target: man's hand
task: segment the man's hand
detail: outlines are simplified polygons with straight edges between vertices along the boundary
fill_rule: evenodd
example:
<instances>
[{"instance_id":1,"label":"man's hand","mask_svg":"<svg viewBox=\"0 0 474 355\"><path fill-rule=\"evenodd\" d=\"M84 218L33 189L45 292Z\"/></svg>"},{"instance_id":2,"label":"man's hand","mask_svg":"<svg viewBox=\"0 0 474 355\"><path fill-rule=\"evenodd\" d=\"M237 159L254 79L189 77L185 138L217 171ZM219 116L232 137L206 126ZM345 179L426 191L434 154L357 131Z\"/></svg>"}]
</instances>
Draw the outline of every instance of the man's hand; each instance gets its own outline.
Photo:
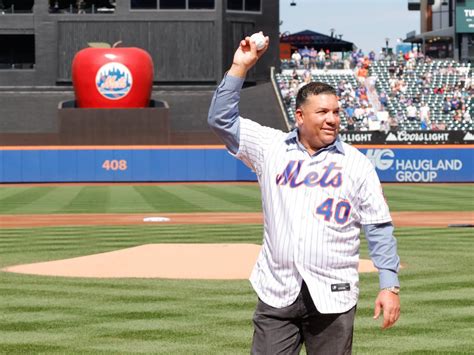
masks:
<instances>
[{"instance_id":1,"label":"man's hand","mask_svg":"<svg viewBox=\"0 0 474 355\"><path fill-rule=\"evenodd\" d=\"M374 319L378 319L381 312L383 309L383 320L382 329L387 329L394 325L398 319L400 315L400 301L399 296L388 290L381 290L379 293L375 302Z\"/></svg>"},{"instance_id":2,"label":"man's hand","mask_svg":"<svg viewBox=\"0 0 474 355\"><path fill-rule=\"evenodd\" d=\"M252 41L248 35L247 37L240 42L239 47L234 54L233 63L228 73L229 75L237 77L245 78L246 75L249 69L251 69L268 48L269 42L269 38L267 35L265 38L265 47L257 52L256 44Z\"/></svg>"}]
</instances>

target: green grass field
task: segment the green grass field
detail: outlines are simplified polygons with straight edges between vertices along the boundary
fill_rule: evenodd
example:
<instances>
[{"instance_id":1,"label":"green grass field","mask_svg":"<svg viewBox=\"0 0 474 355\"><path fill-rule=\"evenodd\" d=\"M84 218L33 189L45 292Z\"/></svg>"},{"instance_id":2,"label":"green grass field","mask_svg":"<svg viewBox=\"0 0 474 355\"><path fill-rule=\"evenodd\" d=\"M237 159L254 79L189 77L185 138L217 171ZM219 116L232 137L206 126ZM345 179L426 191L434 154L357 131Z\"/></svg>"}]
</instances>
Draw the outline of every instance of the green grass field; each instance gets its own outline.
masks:
<instances>
[{"instance_id":1,"label":"green grass field","mask_svg":"<svg viewBox=\"0 0 474 355\"><path fill-rule=\"evenodd\" d=\"M31 276L0 272L0 353L117 353L208 354L248 354L252 334L251 318L257 299L247 281L201 281L142 279L93 279ZM396 228L401 260L405 266L400 275L402 286L402 317L394 328L384 331L379 330L380 322L372 320L373 304L378 288L377 274L361 274L361 294L357 312L354 345L354 354L472 354L474 350L474 282L473 275L474 234L472 228ZM259 188L251 185L203 185L118 186L0 187L0 227L2 214L67 213L109 213L227 211L260 211ZM151 243L185 242L196 243L260 243L262 231L261 225L142 225L107 227L61 227L0 229L0 267L17 264L74 257ZM474 211L474 185L387 185L384 190L392 211ZM367 246L363 241L360 254L367 258Z\"/></svg>"}]
</instances>

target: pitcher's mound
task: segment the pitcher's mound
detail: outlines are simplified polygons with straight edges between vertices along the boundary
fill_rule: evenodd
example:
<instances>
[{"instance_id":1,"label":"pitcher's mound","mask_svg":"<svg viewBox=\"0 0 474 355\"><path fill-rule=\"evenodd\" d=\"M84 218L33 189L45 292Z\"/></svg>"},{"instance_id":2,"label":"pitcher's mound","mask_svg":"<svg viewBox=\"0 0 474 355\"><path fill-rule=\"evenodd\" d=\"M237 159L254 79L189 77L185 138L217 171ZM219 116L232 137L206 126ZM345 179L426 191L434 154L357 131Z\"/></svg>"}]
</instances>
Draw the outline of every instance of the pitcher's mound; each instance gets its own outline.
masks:
<instances>
[{"instance_id":1,"label":"pitcher's mound","mask_svg":"<svg viewBox=\"0 0 474 355\"><path fill-rule=\"evenodd\" d=\"M61 260L6 267L3 271L28 274L55 276L105 278L157 278L186 279L248 279L261 247L254 244L149 244L116 251ZM377 271L370 260L360 260L359 272L368 272Z\"/></svg>"}]
</instances>

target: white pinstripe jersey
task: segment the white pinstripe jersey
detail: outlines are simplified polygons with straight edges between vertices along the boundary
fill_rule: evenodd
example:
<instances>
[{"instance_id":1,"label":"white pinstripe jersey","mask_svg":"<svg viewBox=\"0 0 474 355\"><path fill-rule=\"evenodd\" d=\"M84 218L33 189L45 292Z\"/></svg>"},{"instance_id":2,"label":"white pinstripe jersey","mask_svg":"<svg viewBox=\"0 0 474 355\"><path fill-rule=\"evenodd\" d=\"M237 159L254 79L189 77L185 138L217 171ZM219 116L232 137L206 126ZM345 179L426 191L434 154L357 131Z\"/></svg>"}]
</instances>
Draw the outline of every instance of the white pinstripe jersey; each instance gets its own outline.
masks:
<instances>
[{"instance_id":1,"label":"white pinstripe jersey","mask_svg":"<svg viewBox=\"0 0 474 355\"><path fill-rule=\"evenodd\" d=\"M342 152L337 149L335 143L311 156L297 140L296 132L288 133L262 126L250 120L240 118L240 145L236 156L256 172L261 189L264 218L264 231L263 246L251 275L250 280L260 299L270 306L281 308L292 304L298 296L303 278L306 283L317 309L322 313L342 313L353 307L357 302L359 290L358 286L359 238L361 225L390 222L391 218L377 175L370 161L356 149L339 141Z\"/></svg>"}]
</instances>

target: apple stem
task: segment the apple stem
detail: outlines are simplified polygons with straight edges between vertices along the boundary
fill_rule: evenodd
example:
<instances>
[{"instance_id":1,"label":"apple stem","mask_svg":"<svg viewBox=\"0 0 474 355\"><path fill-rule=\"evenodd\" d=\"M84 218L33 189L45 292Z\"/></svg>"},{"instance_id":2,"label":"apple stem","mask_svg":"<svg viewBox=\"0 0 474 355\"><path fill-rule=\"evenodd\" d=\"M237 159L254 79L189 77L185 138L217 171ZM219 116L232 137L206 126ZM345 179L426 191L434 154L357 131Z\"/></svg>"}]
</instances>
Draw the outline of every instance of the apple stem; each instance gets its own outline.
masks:
<instances>
[{"instance_id":1,"label":"apple stem","mask_svg":"<svg viewBox=\"0 0 474 355\"><path fill-rule=\"evenodd\" d=\"M112 47L113 48L115 48L122 43L121 39L120 41L115 42Z\"/></svg>"}]
</instances>

